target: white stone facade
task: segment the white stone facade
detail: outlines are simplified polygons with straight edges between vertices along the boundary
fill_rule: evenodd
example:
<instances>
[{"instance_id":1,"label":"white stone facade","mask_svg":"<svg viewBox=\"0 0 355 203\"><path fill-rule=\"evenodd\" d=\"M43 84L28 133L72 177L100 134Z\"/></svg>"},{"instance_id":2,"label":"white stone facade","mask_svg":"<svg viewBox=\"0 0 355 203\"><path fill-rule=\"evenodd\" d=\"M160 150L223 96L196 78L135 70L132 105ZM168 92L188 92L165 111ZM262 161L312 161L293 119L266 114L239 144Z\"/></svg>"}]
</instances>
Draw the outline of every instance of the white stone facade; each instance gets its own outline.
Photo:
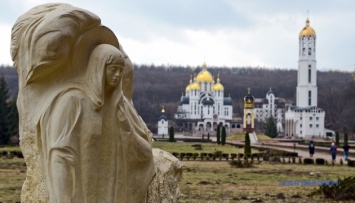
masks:
<instances>
[{"instance_id":1,"label":"white stone facade","mask_svg":"<svg viewBox=\"0 0 355 203\"><path fill-rule=\"evenodd\" d=\"M159 117L158 124L158 135L163 136L167 136L168 134L168 120L166 116L165 117L165 113L164 106L161 112L163 114Z\"/></svg>"},{"instance_id":2,"label":"white stone facade","mask_svg":"<svg viewBox=\"0 0 355 203\"><path fill-rule=\"evenodd\" d=\"M285 108L286 104L286 100L282 98L277 97L276 98L274 94L271 90L266 94L266 98L257 98L255 99L254 110L255 118L260 122L267 122L267 120L271 115L275 120L277 122L284 123Z\"/></svg>"},{"instance_id":3,"label":"white stone facade","mask_svg":"<svg viewBox=\"0 0 355 203\"><path fill-rule=\"evenodd\" d=\"M285 136L292 136L305 137L318 136L322 137L326 135L324 123L325 119L325 112L321 108L317 107L317 81L316 58L316 35L314 29L309 25L309 21L307 18L306 25L302 30L299 36L299 51L298 72L298 76L296 92L296 106L289 106L285 114Z\"/></svg>"}]
</instances>

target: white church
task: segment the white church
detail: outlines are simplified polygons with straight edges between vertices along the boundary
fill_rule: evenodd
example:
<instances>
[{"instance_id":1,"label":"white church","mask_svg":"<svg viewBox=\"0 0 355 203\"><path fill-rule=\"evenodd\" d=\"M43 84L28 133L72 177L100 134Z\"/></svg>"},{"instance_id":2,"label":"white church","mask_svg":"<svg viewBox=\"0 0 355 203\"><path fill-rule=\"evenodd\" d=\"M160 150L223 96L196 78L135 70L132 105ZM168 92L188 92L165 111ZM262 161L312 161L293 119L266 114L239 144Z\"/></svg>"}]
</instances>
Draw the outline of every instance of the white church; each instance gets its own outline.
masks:
<instances>
[{"instance_id":1,"label":"white church","mask_svg":"<svg viewBox=\"0 0 355 203\"><path fill-rule=\"evenodd\" d=\"M277 131L280 132L284 132L283 123L284 125L285 109L287 105L289 105L286 100L287 99L276 97L271 88L270 89L266 94L266 98L255 98L254 107L254 112L255 118L257 121L266 123L268 118L273 117L277 125Z\"/></svg>"},{"instance_id":2,"label":"white church","mask_svg":"<svg viewBox=\"0 0 355 203\"><path fill-rule=\"evenodd\" d=\"M316 57L316 34L314 30L310 25L309 19L307 18L305 27L301 31L299 35L299 51L298 72L296 94L296 106L289 106L285 113L285 136L309 137L316 136L324 137L326 134L326 130L324 125L325 121L325 111L317 106L317 80Z\"/></svg>"},{"instance_id":3,"label":"white church","mask_svg":"<svg viewBox=\"0 0 355 203\"><path fill-rule=\"evenodd\" d=\"M168 120L165 114L165 110L163 105L161 112L161 115L158 120L158 135L162 136L163 137L167 136L168 134Z\"/></svg>"},{"instance_id":4,"label":"white church","mask_svg":"<svg viewBox=\"0 0 355 203\"><path fill-rule=\"evenodd\" d=\"M233 110L231 96L225 97L224 94L224 86L221 84L219 74L216 82L209 71L206 69L206 65L204 62L203 68L194 79L190 78L190 82L185 89L185 96L182 95L176 112L174 116L175 120L181 129L189 130L197 132L198 131L214 131L219 123L228 129L230 129L231 125Z\"/></svg>"}]
</instances>

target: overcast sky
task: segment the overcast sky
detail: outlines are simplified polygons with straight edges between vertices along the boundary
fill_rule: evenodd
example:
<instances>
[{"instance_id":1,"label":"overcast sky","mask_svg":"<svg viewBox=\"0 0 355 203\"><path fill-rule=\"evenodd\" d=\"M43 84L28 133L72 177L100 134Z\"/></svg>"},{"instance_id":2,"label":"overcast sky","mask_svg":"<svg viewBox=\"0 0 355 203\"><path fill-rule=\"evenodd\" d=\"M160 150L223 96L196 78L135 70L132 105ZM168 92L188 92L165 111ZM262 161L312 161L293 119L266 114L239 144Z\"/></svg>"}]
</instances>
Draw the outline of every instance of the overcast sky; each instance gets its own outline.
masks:
<instances>
[{"instance_id":1,"label":"overcast sky","mask_svg":"<svg viewBox=\"0 0 355 203\"><path fill-rule=\"evenodd\" d=\"M200 65L205 61L210 67L219 66L233 67L240 66L255 66L297 69L298 53L298 37L301 30L305 25L308 9L310 22L317 35L317 69L335 69L347 71L354 71L355 63L355 0L291 0L287 1L283 0L60 0L74 6L86 9L98 15L101 19L102 23L113 30L126 51L134 63L141 64L170 64L188 66L195 66ZM19 16L31 8L40 4L59 1L45 0L0 0L0 64L13 65L9 54L11 28Z\"/></svg>"}]
</instances>

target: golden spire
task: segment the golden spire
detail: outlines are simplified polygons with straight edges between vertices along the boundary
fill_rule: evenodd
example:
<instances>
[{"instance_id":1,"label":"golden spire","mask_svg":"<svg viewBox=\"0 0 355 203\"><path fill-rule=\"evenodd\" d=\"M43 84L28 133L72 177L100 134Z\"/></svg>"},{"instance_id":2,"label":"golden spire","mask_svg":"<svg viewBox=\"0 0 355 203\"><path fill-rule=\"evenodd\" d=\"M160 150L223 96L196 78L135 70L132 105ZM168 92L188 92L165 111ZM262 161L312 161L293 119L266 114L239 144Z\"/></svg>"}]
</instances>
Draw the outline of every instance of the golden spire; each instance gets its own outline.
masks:
<instances>
[{"instance_id":1,"label":"golden spire","mask_svg":"<svg viewBox=\"0 0 355 203\"><path fill-rule=\"evenodd\" d=\"M189 81L191 85L192 81L192 75L190 75L190 81Z\"/></svg>"},{"instance_id":2,"label":"golden spire","mask_svg":"<svg viewBox=\"0 0 355 203\"><path fill-rule=\"evenodd\" d=\"M248 94L250 94L251 87L250 89L250 87L246 88L248 89Z\"/></svg>"},{"instance_id":3,"label":"golden spire","mask_svg":"<svg viewBox=\"0 0 355 203\"><path fill-rule=\"evenodd\" d=\"M218 72L217 84L218 83L220 83L220 72Z\"/></svg>"},{"instance_id":4,"label":"golden spire","mask_svg":"<svg viewBox=\"0 0 355 203\"><path fill-rule=\"evenodd\" d=\"M163 105L162 108L161 113L165 113L165 110Z\"/></svg>"},{"instance_id":5,"label":"golden spire","mask_svg":"<svg viewBox=\"0 0 355 203\"><path fill-rule=\"evenodd\" d=\"M206 66L206 62L204 62L202 66L204 68L206 68L207 64Z\"/></svg>"}]
</instances>

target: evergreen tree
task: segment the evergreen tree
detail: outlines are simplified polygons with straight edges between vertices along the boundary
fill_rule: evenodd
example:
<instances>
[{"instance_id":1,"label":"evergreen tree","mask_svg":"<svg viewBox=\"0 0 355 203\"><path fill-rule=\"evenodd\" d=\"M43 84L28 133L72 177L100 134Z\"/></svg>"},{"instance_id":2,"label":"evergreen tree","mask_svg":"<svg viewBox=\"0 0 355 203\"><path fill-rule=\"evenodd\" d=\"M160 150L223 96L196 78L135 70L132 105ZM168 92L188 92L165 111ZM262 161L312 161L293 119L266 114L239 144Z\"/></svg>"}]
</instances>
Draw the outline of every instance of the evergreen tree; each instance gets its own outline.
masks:
<instances>
[{"instance_id":1,"label":"evergreen tree","mask_svg":"<svg viewBox=\"0 0 355 203\"><path fill-rule=\"evenodd\" d=\"M9 129L8 127L10 122L8 118L9 108L9 94L7 85L3 75L2 75L0 79L0 145L2 145L7 144L10 136L9 135Z\"/></svg>"},{"instance_id":2,"label":"evergreen tree","mask_svg":"<svg viewBox=\"0 0 355 203\"><path fill-rule=\"evenodd\" d=\"M172 125L169 129L169 142L175 142L174 135L174 129Z\"/></svg>"},{"instance_id":3,"label":"evergreen tree","mask_svg":"<svg viewBox=\"0 0 355 203\"><path fill-rule=\"evenodd\" d=\"M265 131L265 135L267 135L272 138L276 138L278 134L277 131L277 127L273 117L271 116L270 116L267 121Z\"/></svg>"},{"instance_id":4,"label":"evergreen tree","mask_svg":"<svg viewBox=\"0 0 355 203\"><path fill-rule=\"evenodd\" d=\"M14 135L18 135L19 131L19 119L18 110L16 105L16 101L11 101L9 104L7 120L8 120L8 127L9 135L10 137Z\"/></svg>"},{"instance_id":5,"label":"evergreen tree","mask_svg":"<svg viewBox=\"0 0 355 203\"><path fill-rule=\"evenodd\" d=\"M339 144L339 132L337 130L336 135L335 140L336 138L335 142L336 140L336 145L338 148Z\"/></svg>"},{"instance_id":6,"label":"evergreen tree","mask_svg":"<svg viewBox=\"0 0 355 203\"><path fill-rule=\"evenodd\" d=\"M244 151L245 156L250 155L251 155L251 145L250 141L249 132L246 132L245 136L245 140Z\"/></svg>"},{"instance_id":7,"label":"evergreen tree","mask_svg":"<svg viewBox=\"0 0 355 203\"><path fill-rule=\"evenodd\" d=\"M217 126L217 131L216 135L217 139L217 144L220 144L220 125Z\"/></svg>"},{"instance_id":8,"label":"evergreen tree","mask_svg":"<svg viewBox=\"0 0 355 203\"><path fill-rule=\"evenodd\" d=\"M224 125L222 128L221 143L223 145L225 145L226 141L226 129Z\"/></svg>"},{"instance_id":9,"label":"evergreen tree","mask_svg":"<svg viewBox=\"0 0 355 203\"><path fill-rule=\"evenodd\" d=\"M344 144L347 143L348 143L348 133L349 132L345 131L344 136Z\"/></svg>"}]
</instances>

